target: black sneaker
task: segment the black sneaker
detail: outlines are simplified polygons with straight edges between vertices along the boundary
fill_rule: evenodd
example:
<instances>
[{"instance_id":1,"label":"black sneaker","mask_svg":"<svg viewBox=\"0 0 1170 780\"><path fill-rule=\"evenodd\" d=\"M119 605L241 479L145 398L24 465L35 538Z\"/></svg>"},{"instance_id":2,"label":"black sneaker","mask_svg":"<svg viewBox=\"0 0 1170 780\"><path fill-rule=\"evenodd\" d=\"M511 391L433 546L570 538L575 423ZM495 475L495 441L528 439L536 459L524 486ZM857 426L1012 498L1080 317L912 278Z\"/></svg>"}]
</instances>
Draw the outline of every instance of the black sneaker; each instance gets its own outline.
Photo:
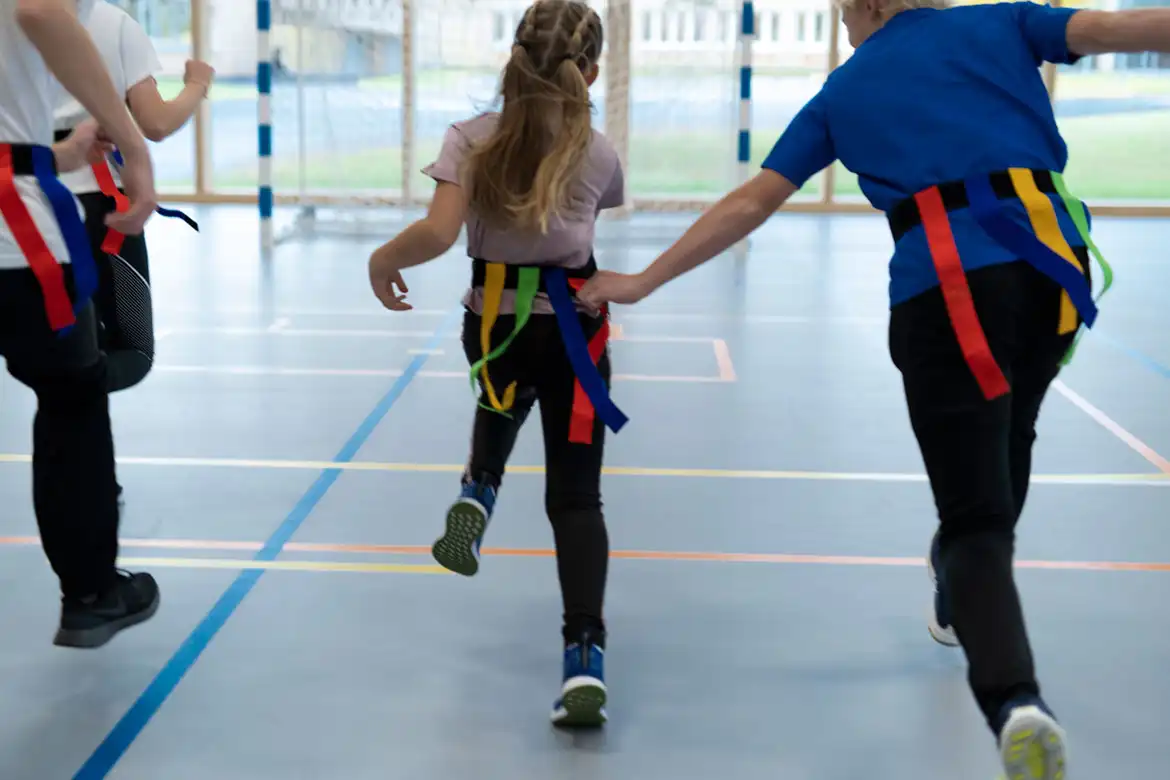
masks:
<instances>
[{"instance_id":1,"label":"black sneaker","mask_svg":"<svg viewBox=\"0 0 1170 780\"><path fill-rule=\"evenodd\" d=\"M80 648L100 648L122 630L146 621L154 615L160 603L160 593L156 582L150 574L118 571L116 585L103 594L83 599L63 599L60 626L53 643L58 646Z\"/></svg>"}]
</instances>

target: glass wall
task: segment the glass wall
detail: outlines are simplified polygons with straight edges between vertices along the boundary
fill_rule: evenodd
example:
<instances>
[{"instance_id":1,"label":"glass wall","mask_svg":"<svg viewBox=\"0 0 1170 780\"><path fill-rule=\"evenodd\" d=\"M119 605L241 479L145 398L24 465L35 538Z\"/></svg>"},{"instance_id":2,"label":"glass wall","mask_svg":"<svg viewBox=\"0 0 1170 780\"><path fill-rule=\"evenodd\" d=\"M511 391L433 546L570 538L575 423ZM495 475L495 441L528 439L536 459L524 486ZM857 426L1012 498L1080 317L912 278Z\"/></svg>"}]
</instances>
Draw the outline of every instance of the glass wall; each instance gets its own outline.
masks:
<instances>
[{"instance_id":1,"label":"glass wall","mask_svg":"<svg viewBox=\"0 0 1170 780\"><path fill-rule=\"evenodd\" d=\"M163 72L157 79L160 91L166 99L172 97L182 89L185 64L192 54L191 3L187 0L115 0L114 4L122 7L140 23L150 37L163 65ZM194 191L196 177L195 132L193 122L183 127L179 132L160 143L150 145L156 170L156 184L161 193L188 193Z\"/></svg>"},{"instance_id":2,"label":"glass wall","mask_svg":"<svg viewBox=\"0 0 1170 780\"><path fill-rule=\"evenodd\" d=\"M828 72L831 29L831 13L827 0L763 0L756 5L756 37L753 44L752 123L752 165L756 168L761 163L793 117L820 88ZM818 174L803 187L797 198L819 198L823 190L823 174Z\"/></svg>"},{"instance_id":3,"label":"glass wall","mask_svg":"<svg viewBox=\"0 0 1170 780\"><path fill-rule=\"evenodd\" d=\"M426 196L432 185L418 170L435 158L448 124L494 106L499 74L527 0L415 0L411 18L404 23L401 0L328 1L273 0L272 48L275 67L273 106L275 183L278 193L385 197L401 193L406 173L414 196ZM620 68L628 91L628 194L649 205L713 200L736 185L738 113L740 0L622 0L628 4L629 66L603 58L603 68ZM1066 178L1080 195L1094 202L1170 203L1170 73L1169 55L1108 55L1058 69L1053 104L1072 155ZM146 26L167 68L159 83L168 94L180 88L184 62L192 50L192 4L199 3L202 20L201 49L220 74L203 122L205 195L252 194L257 188L255 3L236 0L119 0ZM821 87L831 62L846 63L853 52L843 25L838 25L836 56L830 56L834 18L829 0L756 0L751 117L751 164L757 167L798 109ZM196 160L194 128L190 126L155 148L159 179L164 192L194 191ZM409 48L413 66L412 171L403 172L404 114L403 88L405 23L410 25ZM831 201L862 201L856 177L836 165ZM1052 0L1103 9L1170 4L1170 0ZM607 96L604 77L594 85L595 127L604 128ZM797 198L822 201L824 174L810 181ZM605 0L592 0L605 19Z\"/></svg>"},{"instance_id":4,"label":"glass wall","mask_svg":"<svg viewBox=\"0 0 1170 780\"><path fill-rule=\"evenodd\" d=\"M1170 201L1170 54L1112 54L1089 57L1072 66L1060 67L1055 87L1054 102L1059 127L1069 147L1070 161L1065 175L1072 192L1090 201ZM1170 7L1170 0L1082 0L1078 5L1105 10L1131 7Z\"/></svg>"},{"instance_id":5,"label":"glass wall","mask_svg":"<svg viewBox=\"0 0 1170 780\"><path fill-rule=\"evenodd\" d=\"M337 193L383 195L402 189L401 133L402 14L399 2L325 4L293 0L274 1L270 42L273 66L272 109L274 186L279 194L332 195ZM207 11L207 46L209 61L217 70L217 84L210 107L209 140L211 188L223 192L256 191L258 167L256 70L257 66L256 3L237 0L203 0Z\"/></svg>"}]
</instances>

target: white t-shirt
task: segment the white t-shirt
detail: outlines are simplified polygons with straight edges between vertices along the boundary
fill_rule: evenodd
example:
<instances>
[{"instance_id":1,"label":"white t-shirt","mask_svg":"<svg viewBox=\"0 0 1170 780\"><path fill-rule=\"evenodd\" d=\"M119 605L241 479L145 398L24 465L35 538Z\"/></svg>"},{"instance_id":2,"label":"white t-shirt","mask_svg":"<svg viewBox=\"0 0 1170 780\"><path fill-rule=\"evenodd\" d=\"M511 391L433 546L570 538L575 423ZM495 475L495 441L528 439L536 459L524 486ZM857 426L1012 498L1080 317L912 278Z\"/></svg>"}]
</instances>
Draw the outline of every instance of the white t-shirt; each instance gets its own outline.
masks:
<instances>
[{"instance_id":1,"label":"white t-shirt","mask_svg":"<svg viewBox=\"0 0 1170 780\"><path fill-rule=\"evenodd\" d=\"M0 143L15 143L49 145L53 143L54 109L64 91L15 20L17 0L0 0L0 128ZM16 188L55 258L61 263L70 262L67 249L51 207L35 179L27 176L18 176L15 181ZM26 268L27 261L15 241L7 224L0 217L0 269ZM87 10L89 0L81 0L80 6ZM79 216L83 214L78 202Z\"/></svg>"},{"instance_id":2,"label":"white t-shirt","mask_svg":"<svg viewBox=\"0 0 1170 780\"><path fill-rule=\"evenodd\" d=\"M78 15L93 39L118 93L125 99L131 88L162 73L162 66L152 42L140 24L120 8L104 0L97 0L87 12ZM89 117L85 109L67 93L63 93L64 100L58 105L55 115L55 130L71 129ZM100 191L96 180L90 168L84 168L61 176L62 181L76 194ZM117 171L111 166L115 182L121 184Z\"/></svg>"}]
</instances>

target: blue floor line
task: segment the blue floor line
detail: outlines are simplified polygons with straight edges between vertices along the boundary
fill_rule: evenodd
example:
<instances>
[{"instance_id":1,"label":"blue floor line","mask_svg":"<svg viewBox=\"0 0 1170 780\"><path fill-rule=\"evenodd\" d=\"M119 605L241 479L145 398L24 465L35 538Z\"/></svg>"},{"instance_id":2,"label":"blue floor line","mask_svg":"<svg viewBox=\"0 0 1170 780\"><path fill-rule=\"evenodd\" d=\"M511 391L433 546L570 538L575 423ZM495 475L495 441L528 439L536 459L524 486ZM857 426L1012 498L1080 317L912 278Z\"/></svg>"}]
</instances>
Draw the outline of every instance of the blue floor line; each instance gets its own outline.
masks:
<instances>
[{"instance_id":1,"label":"blue floor line","mask_svg":"<svg viewBox=\"0 0 1170 780\"><path fill-rule=\"evenodd\" d=\"M1113 348L1123 353L1164 378L1170 379L1170 366L1165 365L1136 349L1104 333L1093 332L1092 336L1101 340Z\"/></svg>"},{"instance_id":2,"label":"blue floor line","mask_svg":"<svg viewBox=\"0 0 1170 780\"><path fill-rule=\"evenodd\" d=\"M74 780L98 780L106 778L198 659L214 637L245 599L264 573L262 569L244 570L231 584L203 619L183 642L166 664L74 776ZM420 370L432 351L437 348L458 319L462 311L458 309L448 316L432 337L425 350L414 358L403 373L344 445L333 461L342 463L351 461ZM257 561L273 561L342 473L342 469L325 469L318 477L254 557Z\"/></svg>"}]
</instances>

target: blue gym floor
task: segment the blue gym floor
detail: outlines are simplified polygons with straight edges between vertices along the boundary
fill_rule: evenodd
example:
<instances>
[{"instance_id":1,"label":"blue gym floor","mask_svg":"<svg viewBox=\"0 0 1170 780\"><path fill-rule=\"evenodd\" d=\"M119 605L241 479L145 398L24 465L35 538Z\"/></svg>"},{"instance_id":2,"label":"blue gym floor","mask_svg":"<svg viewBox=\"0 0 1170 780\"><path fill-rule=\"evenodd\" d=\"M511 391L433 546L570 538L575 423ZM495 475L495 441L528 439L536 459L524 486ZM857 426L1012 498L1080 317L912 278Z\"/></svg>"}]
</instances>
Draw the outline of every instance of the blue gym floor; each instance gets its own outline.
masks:
<instances>
[{"instance_id":1,"label":"blue gym floor","mask_svg":"<svg viewBox=\"0 0 1170 780\"><path fill-rule=\"evenodd\" d=\"M0 588L0 779L116 778L127 780L405 779L728 780L993 780L996 752L968 694L962 655L933 644L924 625L931 592L922 561L936 517L886 346L886 266L891 242L880 218L782 215L753 236L746 258L729 254L617 317L615 398L632 422L609 442L605 498L614 556L608 597L610 725L595 735L558 734L546 720L559 683L560 603L543 506L538 426L524 432L504 487L481 574L471 581L436 570L428 554L464 462L474 403L457 337L457 302L469 276L461 252L407 275L416 312L400 316L378 309L364 267L374 242L334 238L290 242L262 263L252 209L195 209L203 233L161 218L149 226L159 343L156 372L142 385L111 400L126 505L123 520L125 566L157 575L164 603L155 619L94 652L54 648L57 585L36 544L29 483L31 395L5 376L0 409ZM1170 222L1099 219L1094 234L1118 274L1099 321L1047 402L1041 417L1035 483L1019 534L1020 584L1044 690L1070 732L1070 780L1167 776L1170 632L1163 618L1170 595L1170 452L1168 311ZM638 270L681 233L691 217L648 215L602 225L596 254L605 268Z\"/></svg>"}]
</instances>

